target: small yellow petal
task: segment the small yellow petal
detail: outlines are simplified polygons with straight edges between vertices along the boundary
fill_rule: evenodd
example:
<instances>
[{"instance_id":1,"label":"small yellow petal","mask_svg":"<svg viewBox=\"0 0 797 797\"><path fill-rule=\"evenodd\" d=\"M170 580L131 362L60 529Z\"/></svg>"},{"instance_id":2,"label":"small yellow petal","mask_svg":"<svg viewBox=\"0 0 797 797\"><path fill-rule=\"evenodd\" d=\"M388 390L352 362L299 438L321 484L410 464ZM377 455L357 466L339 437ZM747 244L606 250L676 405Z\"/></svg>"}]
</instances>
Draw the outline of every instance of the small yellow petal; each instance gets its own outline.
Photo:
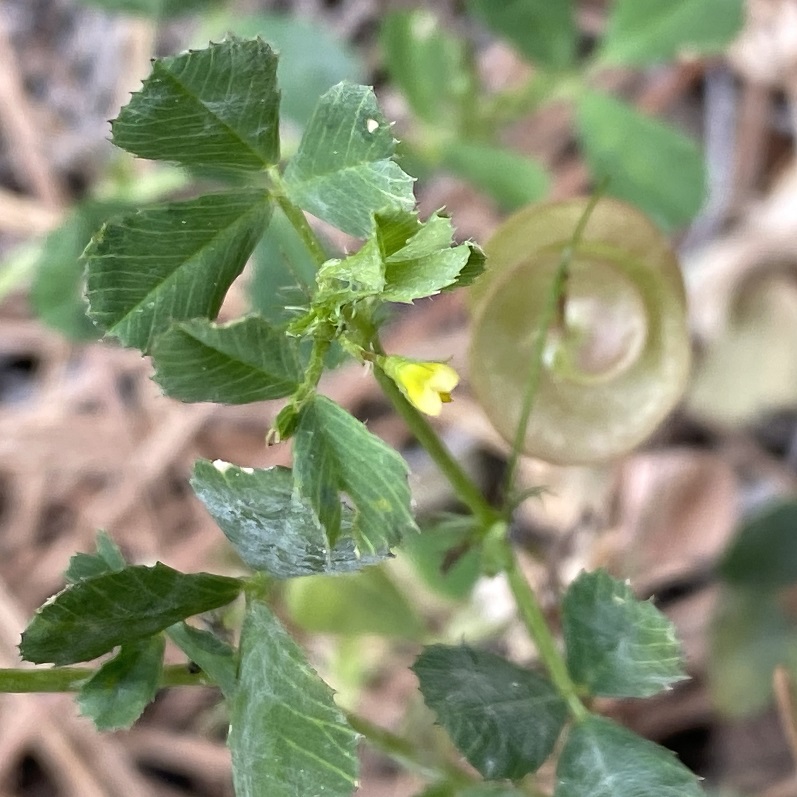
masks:
<instances>
[{"instance_id":1,"label":"small yellow petal","mask_svg":"<svg viewBox=\"0 0 797 797\"><path fill-rule=\"evenodd\" d=\"M428 415L437 416L441 413L442 405L451 401L451 392L460 380L456 371L445 363L430 361L419 361L396 356L388 356L380 359L380 364L387 375L395 382L409 402L418 409Z\"/></svg>"}]
</instances>

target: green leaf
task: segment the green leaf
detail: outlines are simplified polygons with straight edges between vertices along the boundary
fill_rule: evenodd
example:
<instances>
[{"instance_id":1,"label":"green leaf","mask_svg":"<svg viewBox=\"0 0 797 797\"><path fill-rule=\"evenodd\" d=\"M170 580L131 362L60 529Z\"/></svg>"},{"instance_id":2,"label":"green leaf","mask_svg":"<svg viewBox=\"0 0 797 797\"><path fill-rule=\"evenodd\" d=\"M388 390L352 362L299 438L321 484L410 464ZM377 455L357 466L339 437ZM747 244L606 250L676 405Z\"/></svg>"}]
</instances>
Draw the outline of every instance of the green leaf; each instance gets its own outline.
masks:
<instances>
[{"instance_id":1,"label":"green leaf","mask_svg":"<svg viewBox=\"0 0 797 797\"><path fill-rule=\"evenodd\" d=\"M448 732L457 747L474 767L487 779L518 779L538 769L551 753L565 723L566 705L546 679L527 669L519 667L497 655L463 646L453 647L435 645L425 648L413 666L426 704L436 712L440 723Z\"/></svg>"},{"instance_id":2,"label":"green leaf","mask_svg":"<svg viewBox=\"0 0 797 797\"><path fill-rule=\"evenodd\" d=\"M67 218L61 226L49 234L44 241L30 292L30 301L32 308L40 320L73 340L97 340L102 333L87 317L88 306L84 294L84 278L85 264L81 261L80 256L93 235L109 217L128 207L118 201L102 202L89 201L78 206Z\"/></svg>"},{"instance_id":3,"label":"green leaf","mask_svg":"<svg viewBox=\"0 0 797 797\"><path fill-rule=\"evenodd\" d=\"M419 639L425 634L424 626L414 609L382 568L373 567L355 574L334 576L319 576L292 580L286 586L285 600L292 619L303 630L315 633L330 633L356 636L370 634L394 638Z\"/></svg>"},{"instance_id":4,"label":"green leaf","mask_svg":"<svg viewBox=\"0 0 797 797\"><path fill-rule=\"evenodd\" d=\"M91 242L84 255L88 265L87 289L91 319L125 344L148 352L157 334L166 330L173 322L199 317L215 317L229 287L241 271L268 222L271 206L262 191L243 191L236 193L215 194L150 208L109 221Z\"/></svg>"},{"instance_id":5,"label":"green leaf","mask_svg":"<svg viewBox=\"0 0 797 797\"><path fill-rule=\"evenodd\" d=\"M240 38L262 36L279 54L277 77L281 93L280 115L304 127L311 117L319 97L331 87L344 79L359 83L366 73L356 53L343 42L326 23L284 14L264 13L242 17L232 10L223 30L215 23L213 34L233 29Z\"/></svg>"},{"instance_id":6,"label":"green leaf","mask_svg":"<svg viewBox=\"0 0 797 797\"><path fill-rule=\"evenodd\" d=\"M481 573L481 553L480 546L466 547L477 522L471 517L458 517L454 516L443 520L434 525L422 529L422 534L407 538L402 547L402 553L408 556L419 574L428 585L436 591L455 600L463 600L469 595Z\"/></svg>"},{"instance_id":7,"label":"green leaf","mask_svg":"<svg viewBox=\"0 0 797 797\"><path fill-rule=\"evenodd\" d=\"M416 299L433 295L457 282L459 276L470 260L473 247L468 243L452 247L453 229L450 218L435 213L424 223L420 223L414 215L401 212L378 214L375 219L378 240L384 261L385 284L382 294L382 300L409 303Z\"/></svg>"},{"instance_id":8,"label":"green leaf","mask_svg":"<svg viewBox=\"0 0 797 797\"><path fill-rule=\"evenodd\" d=\"M672 752L643 738L605 718L593 715L574 727L569 733L557 766L557 780L554 797L704 797L696 776L680 763Z\"/></svg>"},{"instance_id":9,"label":"green leaf","mask_svg":"<svg viewBox=\"0 0 797 797\"><path fill-rule=\"evenodd\" d=\"M773 703L773 673L776 667L783 666L797 678L797 623L789 616L783 596L751 586L725 589L720 594L710 631L709 682L712 703L725 714L732 717L744 717L764 710Z\"/></svg>"},{"instance_id":10,"label":"green leaf","mask_svg":"<svg viewBox=\"0 0 797 797\"><path fill-rule=\"evenodd\" d=\"M670 59L682 52L689 54L710 54L722 51L739 32L744 21L744 0L668 0L664 4L658 0L614 0L599 56L599 60L610 63L643 65Z\"/></svg>"},{"instance_id":11,"label":"green leaf","mask_svg":"<svg viewBox=\"0 0 797 797\"><path fill-rule=\"evenodd\" d=\"M683 225L692 219L700 209L705 195L705 168L701 154L696 144L673 129L639 113L624 103L602 93L591 91L585 93L579 102L577 120L579 135L588 165L595 176L609 178L608 193L637 205L662 226L669 229Z\"/></svg>"},{"instance_id":12,"label":"green leaf","mask_svg":"<svg viewBox=\"0 0 797 797\"><path fill-rule=\"evenodd\" d=\"M146 707L156 697L162 670L165 639L161 634L150 638L123 644L115 657L103 664L81 688L77 697L81 715L91 718L98 730L107 731L128 728L134 724Z\"/></svg>"},{"instance_id":13,"label":"green leaf","mask_svg":"<svg viewBox=\"0 0 797 797\"><path fill-rule=\"evenodd\" d=\"M156 339L152 349L153 363L156 369L155 380L169 396L188 402L208 401L227 404L242 404L284 397L294 392L303 378L296 341L275 329L259 316L249 316L219 326L205 319L198 319L174 325Z\"/></svg>"},{"instance_id":14,"label":"green leaf","mask_svg":"<svg viewBox=\"0 0 797 797\"><path fill-rule=\"evenodd\" d=\"M129 566L119 572L112 572L83 580L67 588L39 609L22 636L20 651L25 660L36 663L68 664L93 659L121 644L148 637L187 617L226 605L236 598L241 588L240 580L205 573L185 574L159 563L154 566Z\"/></svg>"},{"instance_id":15,"label":"green leaf","mask_svg":"<svg viewBox=\"0 0 797 797\"><path fill-rule=\"evenodd\" d=\"M719 570L721 577L730 584L767 590L793 585L797 580L797 502L788 501L769 506L745 522L723 557Z\"/></svg>"},{"instance_id":16,"label":"green leaf","mask_svg":"<svg viewBox=\"0 0 797 797\"><path fill-rule=\"evenodd\" d=\"M350 797L357 788L358 766L356 751L357 735L348 725L333 699L333 693L309 665L304 654L264 604L250 600L241 634L241 655L239 687L232 702L229 744L232 753L234 786L237 797Z\"/></svg>"},{"instance_id":17,"label":"green leaf","mask_svg":"<svg viewBox=\"0 0 797 797\"><path fill-rule=\"evenodd\" d=\"M192 13L220 4L222 0L82 0L83 3L99 7L110 11L154 18L183 16Z\"/></svg>"},{"instance_id":18,"label":"green leaf","mask_svg":"<svg viewBox=\"0 0 797 797\"><path fill-rule=\"evenodd\" d=\"M279 97L276 80L277 57L266 43L259 39L246 41L233 37L206 49L155 60L151 74L112 123L113 143L139 157L176 162L182 165L205 168L259 171L279 161L279 133L278 129Z\"/></svg>"},{"instance_id":19,"label":"green leaf","mask_svg":"<svg viewBox=\"0 0 797 797\"><path fill-rule=\"evenodd\" d=\"M628 584L614 579L601 570L582 574L569 586L562 603L562 623L567 652L568 667L574 680L595 695L625 697L647 697L655 694L686 678L682 665L682 655L672 623L650 602L637 600Z\"/></svg>"},{"instance_id":20,"label":"green leaf","mask_svg":"<svg viewBox=\"0 0 797 797\"><path fill-rule=\"evenodd\" d=\"M526 792L508 785L491 783L483 783L466 788L463 790L456 792L456 797L524 797Z\"/></svg>"},{"instance_id":21,"label":"green leaf","mask_svg":"<svg viewBox=\"0 0 797 797\"><path fill-rule=\"evenodd\" d=\"M373 234L357 253L344 259L331 259L322 265L317 274L318 289L313 304L317 315L335 316L341 306L365 297L378 296L381 300L406 303L435 294L457 283L461 273L469 264L476 247L469 243L452 247L453 228L449 218L435 213L424 224L419 221L416 213L397 210L390 212L374 214Z\"/></svg>"},{"instance_id":22,"label":"green leaf","mask_svg":"<svg viewBox=\"0 0 797 797\"><path fill-rule=\"evenodd\" d=\"M447 169L488 193L505 209L510 210L541 199L548 193L550 180L547 173L536 161L505 149L491 145L458 140L446 144L442 163Z\"/></svg>"},{"instance_id":23,"label":"green leaf","mask_svg":"<svg viewBox=\"0 0 797 797\"><path fill-rule=\"evenodd\" d=\"M307 306L315 287L315 281L318 265L300 236L279 207L275 206L268 228L254 251L252 277L249 287L249 294L253 309L274 326L285 326L296 317L298 311L289 309Z\"/></svg>"},{"instance_id":24,"label":"green leaf","mask_svg":"<svg viewBox=\"0 0 797 797\"><path fill-rule=\"evenodd\" d=\"M373 556L358 556L351 534L353 518L350 509L342 512L342 535L330 551L326 536L309 502L296 495L292 471L279 467L264 470L243 468L219 461L212 463L201 460L195 464L191 485L245 564L257 571L264 571L276 578L284 579L321 573L338 573L356 570L376 562L389 554L385 548Z\"/></svg>"},{"instance_id":25,"label":"green leaf","mask_svg":"<svg viewBox=\"0 0 797 797\"><path fill-rule=\"evenodd\" d=\"M104 531L99 531L96 540L96 553L92 554L78 553L72 556L65 576L67 583L76 583L85 579L115 571L123 570L127 564L119 548Z\"/></svg>"},{"instance_id":26,"label":"green leaf","mask_svg":"<svg viewBox=\"0 0 797 797\"><path fill-rule=\"evenodd\" d=\"M558 69L568 67L575 59L577 34L572 0L506 0L499 2L492 0L468 0L467 6L470 12L481 19L498 35L504 37L516 47L521 54L543 66Z\"/></svg>"},{"instance_id":27,"label":"green leaf","mask_svg":"<svg viewBox=\"0 0 797 797\"><path fill-rule=\"evenodd\" d=\"M396 149L391 128L379 109L372 88L343 82L335 86L322 96L302 138L299 150L288 164L284 174L289 196L296 204L323 220L352 235L366 237L370 231L372 214L385 208L411 210L415 204L411 178L391 159Z\"/></svg>"},{"instance_id":28,"label":"green leaf","mask_svg":"<svg viewBox=\"0 0 797 797\"><path fill-rule=\"evenodd\" d=\"M417 531L410 508L411 496L407 481L408 466L396 451L368 431L364 425L335 403L323 396L314 396L302 410L294 441L294 475L299 493L310 502L332 545L340 538L342 511L340 492L345 492L355 511L352 533L359 551L365 554L374 555L399 543L406 534Z\"/></svg>"},{"instance_id":29,"label":"green leaf","mask_svg":"<svg viewBox=\"0 0 797 797\"><path fill-rule=\"evenodd\" d=\"M455 283L444 290L450 290L454 288L465 287L469 286L484 272L486 263L486 258L482 249L477 245L470 243L470 254L467 263L459 274Z\"/></svg>"},{"instance_id":30,"label":"green leaf","mask_svg":"<svg viewBox=\"0 0 797 797\"><path fill-rule=\"evenodd\" d=\"M211 632L195 628L184 622L180 622L166 629L166 633L171 641L180 648L191 661L201 668L208 678L218 686L228 700L232 697L237 686L237 661L233 649Z\"/></svg>"},{"instance_id":31,"label":"green leaf","mask_svg":"<svg viewBox=\"0 0 797 797\"><path fill-rule=\"evenodd\" d=\"M393 11L385 17L380 28L380 42L387 70L392 80L401 90L416 116L437 130L448 129L453 134L461 132L465 124L471 98L475 90L475 79L466 43L463 38L450 35L443 30L436 15L427 9Z\"/></svg>"}]
</instances>

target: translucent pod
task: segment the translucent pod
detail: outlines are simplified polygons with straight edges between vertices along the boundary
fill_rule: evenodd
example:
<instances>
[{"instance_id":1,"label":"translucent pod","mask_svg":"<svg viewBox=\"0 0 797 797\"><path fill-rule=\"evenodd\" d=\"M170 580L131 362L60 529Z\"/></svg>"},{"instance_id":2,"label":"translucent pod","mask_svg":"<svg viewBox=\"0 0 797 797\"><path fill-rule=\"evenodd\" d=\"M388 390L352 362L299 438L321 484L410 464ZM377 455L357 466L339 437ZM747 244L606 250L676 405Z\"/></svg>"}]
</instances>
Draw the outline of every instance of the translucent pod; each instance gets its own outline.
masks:
<instances>
[{"instance_id":1,"label":"translucent pod","mask_svg":"<svg viewBox=\"0 0 797 797\"><path fill-rule=\"evenodd\" d=\"M539 383L522 450L526 453L559 464L587 463L608 459L633 448L647 437L674 407L684 390L691 366L685 293L679 266L666 238L636 209L615 199L601 198L593 209L568 269L563 296L546 337ZM540 334L560 262L590 199L579 199L530 206L513 215L497 230L486 247L487 269L471 290L472 336L470 351L470 382L493 426L510 442L515 437L537 340Z\"/></svg>"}]
</instances>

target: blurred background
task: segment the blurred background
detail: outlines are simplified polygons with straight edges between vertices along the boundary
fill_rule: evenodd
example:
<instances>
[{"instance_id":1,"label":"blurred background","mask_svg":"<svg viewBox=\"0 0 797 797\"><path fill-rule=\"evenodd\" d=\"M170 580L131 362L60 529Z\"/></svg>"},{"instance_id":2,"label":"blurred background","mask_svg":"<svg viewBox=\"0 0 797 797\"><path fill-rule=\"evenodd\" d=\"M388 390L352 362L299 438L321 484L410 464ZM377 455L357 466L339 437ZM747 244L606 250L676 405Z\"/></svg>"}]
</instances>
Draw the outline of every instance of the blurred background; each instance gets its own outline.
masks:
<instances>
[{"instance_id":1,"label":"blurred background","mask_svg":"<svg viewBox=\"0 0 797 797\"><path fill-rule=\"evenodd\" d=\"M707 19L684 18L689 34L652 25L647 45L618 29L611 1L574 0L575 29L552 17L544 37L529 44L477 2L408 3L383 0L0 0L0 666L18 666L16 644L31 612L60 587L71 554L92 549L97 529L107 529L133 563L163 562L185 571L241 572L218 529L188 488L187 475L198 456L258 467L291 463L286 446L265 447L265 436L280 405L184 405L160 395L146 358L100 339L85 315L79 254L104 218L137 204L191 195L192 177L172 167L135 160L111 146L108 122L147 76L151 60L220 39L226 32L261 36L281 50L283 155L294 149L319 94L343 78L374 85L387 118L395 121L403 167L416 177L422 214L446 207L461 237L484 243L505 214L526 202L586 194L604 172L614 176L609 190L643 209L669 234L680 255L689 295L695 358L691 382L681 405L642 448L601 467L556 467L525 459L519 475L525 487L546 486L542 499L525 503L516 518L515 539L528 553L527 570L555 619L556 593L583 568L607 567L671 616L683 641L691 680L653 701L605 701L605 712L675 751L716 796L797 797L795 712L790 673L797 675L797 331L797 5L791 0L710 2ZM385 568L335 581L305 579L288 585L280 598L282 614L347 707L446 756L454 754L423 707L410 666L421 640L470 640L529 663L535 653L518 626L502 579L477 579L478 563L463 560L443 578L438 564L458 531L446 528L430 542L423 538ZM132 731L99 736L66 695L0 696L0 797L231 796L224 710L211 689L164 690ZM468 316L461 294L446 294L396 313L384 332L387 350L408 356L451 360L466 379L436 424L450 447L489 493L499 484L508 450L468 391ZM430 523L456 506L444 483L361 367L346 363L326 377L322 389L401 451L409 460L418 515ZM225 302L222 317L274 310L287 243L271 230ZM409 797L423 792L423 780L364 750L361 797ZM573 99L584 84L613 99L584 108ZM331 248L353 243L325 229ZM708 45L701 25L717 32Z\"/></svg>"}]
</instances>

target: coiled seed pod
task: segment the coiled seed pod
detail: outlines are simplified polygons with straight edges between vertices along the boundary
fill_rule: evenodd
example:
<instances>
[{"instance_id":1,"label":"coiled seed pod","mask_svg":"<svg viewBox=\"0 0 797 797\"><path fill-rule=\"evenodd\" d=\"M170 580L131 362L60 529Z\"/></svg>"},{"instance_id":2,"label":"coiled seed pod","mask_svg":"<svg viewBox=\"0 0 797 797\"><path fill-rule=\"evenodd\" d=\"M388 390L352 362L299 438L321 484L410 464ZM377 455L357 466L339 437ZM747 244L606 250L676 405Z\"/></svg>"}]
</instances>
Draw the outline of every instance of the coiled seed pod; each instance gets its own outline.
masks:
<instances>
[{"instance_id":1,"label":"coiled seed pod","mask_svg":"<svg viewBox=\"0 0 797 797\"><path fill-rule=\"evenodd\" d=\"M567 269L562 296L546 336L539 381L522 451L557 464L591 463L619 455L643 441L673 408L683 392L690 369L690 349L684 287L677 261L665 237L637 209L616 200L602 197L592 211ZM498 431L510 442L516 434L536 343L542 330L560 261L590 200L581 198L562 202L533 205L508 218L486 245L487 269L470 291L473 328L470 352L470 380L479 402Z\"/></svg>"}]
</instances>

